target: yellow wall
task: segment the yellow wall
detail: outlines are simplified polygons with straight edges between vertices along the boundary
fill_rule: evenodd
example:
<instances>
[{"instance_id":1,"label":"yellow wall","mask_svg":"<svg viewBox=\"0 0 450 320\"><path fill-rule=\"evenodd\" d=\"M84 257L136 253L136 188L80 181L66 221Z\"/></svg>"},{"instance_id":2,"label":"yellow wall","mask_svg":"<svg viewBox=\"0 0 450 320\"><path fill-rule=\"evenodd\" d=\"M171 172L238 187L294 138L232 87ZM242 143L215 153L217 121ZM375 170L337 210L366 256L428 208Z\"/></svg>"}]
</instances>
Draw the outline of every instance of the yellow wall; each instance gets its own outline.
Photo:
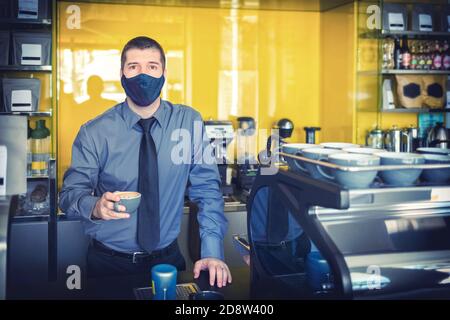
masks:
<instances>
[{"instance_id":1,"label":"yellow wall","mask_svg":"<svg viewBox=\"0 0 450 320\"><path fill-rule=\"evenodd\" d=\"M337 141L348 142L353 141L354 112L355 104L354 97L355 75L355 17L353 4L348 4L322 13L320 18L321 34L320 32L321 48L321 85L320 122L322 129L322 141Z\"/></svg>"},{"instance_id":2,"label":"yellow wall","mask_svg":"<svg viewBox=\"0 0 450 320\"><path fill-rule=\"evenodd\" d=\"M367 39L360 36L366 26L366 7L376 0L348 4L323 12L278 11L131 5L58 2L57 58L58 112L58 146L59 182L70 163L72 143L81 125L124 99L119 77L121 49L128 40L139 35L146 35L157 39L165 49L167 57L168 78L162 94L164 98L176 103L188 104L199 110L205 119L234 120L239 116L253 116L259 129L270 129L278 119L286 117L294 121L295 129L291 141L305 141L303 126L321 126L317 141L350 141L363 144L367 131L376 126L386 129L395 124L401 127L417 124L415 114L380 114L378 110L380 77L377 73L379 58L379 44L377 39ZM79 29L77 18L70 10L75 6L80 9ZM260 150L266 138L263 134L256 149Z\"/></svg>"},{"instance_id":3,"label":"yellow wall","mask_svg":"<svg viewBox=\"0 0 450 320\"><path fill-rule=\"evenodd\" d=\"M319 91L320 21L318 12L296 12L168 7L124 5L69 3L58 2L58 72L59 86L58 107L59 147L58 152L60 181L70 162L72 144L80 125L99 114L124 98L119 77L121 49L128 40L139 35L146 35L157 39L165 49L167 56L168 79L163 92L163 97L175 103L182 103L193 106L206 118L234 120L238 116L253 116L259 128L270 128L276 120L286 117L294 121L296 127L292 139L304 141L303 126L319 126ZM67 12L69 5L76 4L81 10L80 29L73 29L73 16ZM96 74L104 81L90 80L91 97L88 93L87 80Z\"/></svg>"}]
</instances>

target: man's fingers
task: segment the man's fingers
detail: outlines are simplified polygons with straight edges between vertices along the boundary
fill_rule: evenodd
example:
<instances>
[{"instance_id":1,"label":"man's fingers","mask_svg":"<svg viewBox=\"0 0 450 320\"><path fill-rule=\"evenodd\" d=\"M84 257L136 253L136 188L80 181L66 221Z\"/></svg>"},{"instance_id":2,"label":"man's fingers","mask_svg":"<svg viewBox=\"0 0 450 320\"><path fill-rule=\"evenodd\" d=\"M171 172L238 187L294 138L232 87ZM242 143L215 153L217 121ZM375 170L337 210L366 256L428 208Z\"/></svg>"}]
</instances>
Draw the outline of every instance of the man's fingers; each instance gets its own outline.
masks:
<instances>
[{"instance_id":1,"label":"man's fingers","mask_svg":"<svg viewBox=\"0 0 450 320\"><path fill-rule=\"evenodd\" d=\"M216 267L211 265L209 267L210 283L211 286L214 286L216 275Z\"/></svg>"},{"instance_id":2,"label":"man's fingers","mask_svg":"<svg viewBox=\"0 0 450 320\"><path fill-rule=\"evenodd\" d=\"M225 286L226 286L228 277L228 271L224 266L223 271L222 285Z\"/></svg>"},{"instance_id":3,"label":"man's fingers","mask_svg":"<svg viewBox=\"0 0 450 320\"><path fill-rule=\"evenodd\" d=\"M130 218L130 214L125 212L123 213L118 213L114 211L110 211L112 212L113 219L126 219Z\"/></svg>"},{"instance_id":4,"label":"man's fingers","mask_svg":"<svg viewBox=\"0 0 450 320\"><path fill-rule=\"evenodd\" d=\"M193 273L194 271L194 278L198 278L201 270L201 262L197 261L194 266Z\"/></svg>"},{"instance_id":5,"label":"man's fingers","mask_svg":"<svg viewBox=\"0 0 450 320\"><path fill-rule=\"evenodd\" d=\"M120 197L119 196L115 194L110 192L106 192L104 195L104 197L106 200L115 202L120 201Z\"/></svg>"},{"instance_id":6,"label":"man's fingers","mask_svg":"<svg viewBox=\"0 0 450 320\"><path fill-rule=\"evenodd\" d=\"M114 211L106 209L105 208L104 215L106 216L110 219L114 220L128 218L131 216L127 213L118 213Z\"/></svg>"},{"instance_id":7,"label":"man's fingers","mask_svg":"<svg viewBox=\"0 0 450 320\"><path fill-rule=\"evenodd\" d=\"M217 284L219 288L221 288L223 284L223 275L224 271L221 265L219 263L215 268L216 270Z\"/></svg>"},{"instance_id":8,"label":"man's fingers","mask_svg":"<svg viewBox=\"0 0 450 320\"><path fill-rule=\"evenodd\" d=\"M115 203L107 200L105 199L103 199L102 202L102 206L103 206L108 209L111 210L118 212L126 212L126 207L122 205L119 205L118 207L118 211L116 211L114 207L115 207Z\"/></svg>"},{"instance_id":9,"label":"man's fingers","mask_svg":"<svg viewBox=\"0 0 450 320\"><path fill-rule=\"evenodd\" d=\"M227 270L228 276L228 283L232 283L232 277L231 272L227 265L225 265Z\"/></svg>"},{"instance_id":10,"label":"man's fingers","mask_svg":"<svg viewBox=\"0 0 450 320\"><path fill-rule=\"evenodd\" d=\"M103 199L101 205L102 203L102 206L110 210L113 210L114 208L114 203L105 199Z\"/></svg>"}]
</instances>

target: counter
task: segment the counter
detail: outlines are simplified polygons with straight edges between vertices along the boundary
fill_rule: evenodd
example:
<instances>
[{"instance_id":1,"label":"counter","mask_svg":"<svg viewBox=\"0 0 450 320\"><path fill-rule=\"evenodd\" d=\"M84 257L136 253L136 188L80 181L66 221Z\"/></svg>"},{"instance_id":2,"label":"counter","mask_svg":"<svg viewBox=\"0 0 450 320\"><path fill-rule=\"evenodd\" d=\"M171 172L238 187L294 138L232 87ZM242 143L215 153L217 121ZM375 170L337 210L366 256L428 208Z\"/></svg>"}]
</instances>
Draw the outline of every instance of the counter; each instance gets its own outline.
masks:
<instances>
[{"instance_id":1,"label":"counter","mask_svg":"<svg viewBox=\"0 0 450 320\"><path fill-rule=\"evenodd\" d=\"M135 275L94 278L90 279L82 278L80 282L81 288L69 290L66 285L67 278L71 275L67 275L55 282L48 282L42 285L38 288L34 288L33 299L66 299L71 300L75 299L92 300L136 300L133 289L151 286L150 270L148 273ZM194 282L199 286L201 290L212 290L221 292L224 296L226 300L244 300L249 299L249 278L249 267L244 267L240 268L231 268L233 282L222 288L208 286L209 272L202 271L199 279L194 279L191 271L178 272L177 283L187 283ZM19 298L21 297L10 297L7 298Z\"/></svg>"},{"instance_id":2,"label":"counter","mask_svg":"<svg viewBox=\"0 0 450 320\"><path fill-rule=\"evenodd\" d=\"M11 224L9 245L11 270L15 271L8 273L8 298L37 298L42 296L48 281L61 281L67 278L67 268L72 265L79 266L83 275L86 270L86 257L89 239L85 234L81 219L70 217L63 214L58 216L56 224L56 241L51 241L50 233L51 233L49 220L41 217L31 218L14 218ZM225 205L224 211L229 223L229 227L224 239L224 248L226 262L230 268L247 267L234 247L232 238L232 234L247 234L247 213L243 202ZM189 220L189 208L185 206L178 241L182 253L185 258L188 273L192 270L195 257L191 258L191 252L189 245L192 241L191 226Z\"/></svg>"}]
</instances>

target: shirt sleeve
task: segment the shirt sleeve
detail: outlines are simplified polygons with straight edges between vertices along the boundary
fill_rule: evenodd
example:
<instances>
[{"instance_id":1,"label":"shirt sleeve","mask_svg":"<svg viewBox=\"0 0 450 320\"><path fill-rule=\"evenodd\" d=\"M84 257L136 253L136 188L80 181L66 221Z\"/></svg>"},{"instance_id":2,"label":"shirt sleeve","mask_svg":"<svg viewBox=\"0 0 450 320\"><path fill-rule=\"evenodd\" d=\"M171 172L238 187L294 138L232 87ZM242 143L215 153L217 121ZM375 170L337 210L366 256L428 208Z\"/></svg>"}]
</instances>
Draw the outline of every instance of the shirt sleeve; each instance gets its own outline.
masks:
<instances>
[{"instance_id":1,"label":"shirt sleeve","mask_svg":"<svg viewBox=\"0 0 450 320\"><path fill-rule=\"evenodd\" d=\"M94 191L98 181L99 165L98 157L92 140L89 136L85 126L82 126L73 144L71 165L64 175L63 186L59 195L59 204L61 209L69 216L74 216L81 217L95 223L99 223L90 217L97 201L100 197L94 195Z\"/></svg>"},{"instance_id":2,"label":"shirt sleeve","mask_svg":"<svg viewBox=\"0 0 450 320\"><path fill-rule=\"evenodd\" d=\"M188 191L189 199L199 206L198 219L201 242L201 258L216 258L224 261L224 255L223 240L228 226L228 222L224 214L224 203L220 187L220 178L216 162L203 159L203 152L209 146L209 141L202 138L205 134L205 129L201 117L198 113L194 119L194 128L201 128L200 133L194 130L192 160L189 177L190 186Z\"/></svg>"}]
</instances>

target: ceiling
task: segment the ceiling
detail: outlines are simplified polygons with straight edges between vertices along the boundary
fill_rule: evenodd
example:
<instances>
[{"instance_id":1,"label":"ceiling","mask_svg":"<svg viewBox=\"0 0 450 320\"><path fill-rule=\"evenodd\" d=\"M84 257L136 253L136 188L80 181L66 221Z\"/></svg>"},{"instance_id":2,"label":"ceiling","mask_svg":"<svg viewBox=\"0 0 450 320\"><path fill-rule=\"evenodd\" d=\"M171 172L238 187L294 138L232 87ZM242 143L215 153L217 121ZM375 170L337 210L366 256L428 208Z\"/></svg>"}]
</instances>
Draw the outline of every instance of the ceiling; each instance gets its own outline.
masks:
<instances>
[{"instance_id":1,"label":"ceiling","mask_svg":"<svg viewBox=\"0 0 450 320\"><path fill-rule=\"evenodd\" d=\"M257 9L262 10L274 10L297 11L324 11L349 3L353 2L353 0L80 0L71 2L113 3L122 4L169 6L192 7L217 8Z\"/></svg>"}]
</instances>

